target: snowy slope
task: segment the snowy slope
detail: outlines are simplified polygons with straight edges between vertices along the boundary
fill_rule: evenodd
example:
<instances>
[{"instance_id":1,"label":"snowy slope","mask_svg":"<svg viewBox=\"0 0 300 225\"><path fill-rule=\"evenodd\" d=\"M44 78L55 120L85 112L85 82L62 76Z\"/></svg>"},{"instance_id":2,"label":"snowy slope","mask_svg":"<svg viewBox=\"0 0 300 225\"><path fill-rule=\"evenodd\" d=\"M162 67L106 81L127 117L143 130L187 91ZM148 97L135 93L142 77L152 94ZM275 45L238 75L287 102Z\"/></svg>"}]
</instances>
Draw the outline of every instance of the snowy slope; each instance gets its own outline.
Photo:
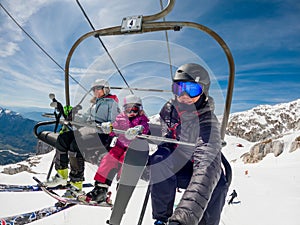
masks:
<instances>
[{"instance_id":1,"label":"snowy slope","mask_svg":"<svg viewBox=\"0 0 300 225\"><path fill-rule=\"evenodd\" d=\"M300 168L300 149L292 153L285 150L280 156L276 158L272 155L268 155L264 160L257 164L243 164L240 158L241 154L249 150L249 148L254 144L242 139L230 136L226 136L227 145L223 150L224 153L231 162L233 169L233 179L229 193L234 189L238 192L238 197L233 205L225 205L220 224L225 225L280 225L284 224L295 225L299 225L297 214L300 207L300 178L299 174ZM73 224L71 225L84 224L94 225L104 224L110 215L110 209L87 206L76 206L44 219L32 223L30 224L56 225ZM0 195L0 217L2 217L41 208L55 203L55 201L42 192L12 193L2 193ZM53 152L40 156L36 156L36 161L41 161L32 168L36 174L24 172L14 175L10 175L0 174L0 183L23 184L27 184L34 183L31 176L36 176L41 179L45 179L49 166L53 156ZM137 224L138 219L146 188L146 183L141 180L130 202L122 223L123 225ZM88 164L86 171L86 181L92 182L96 167ZM149 202L143 225L152 225L153 221L151 217L151 205ZM282 138L287 142L300 135L300 130ZM115 197L115 182L111 189ZM236 147L240 143L245 147ZM247 169L249 175L244 175ZM3 166L0 169L2 172Z\"/></svg>"}]
</instances>

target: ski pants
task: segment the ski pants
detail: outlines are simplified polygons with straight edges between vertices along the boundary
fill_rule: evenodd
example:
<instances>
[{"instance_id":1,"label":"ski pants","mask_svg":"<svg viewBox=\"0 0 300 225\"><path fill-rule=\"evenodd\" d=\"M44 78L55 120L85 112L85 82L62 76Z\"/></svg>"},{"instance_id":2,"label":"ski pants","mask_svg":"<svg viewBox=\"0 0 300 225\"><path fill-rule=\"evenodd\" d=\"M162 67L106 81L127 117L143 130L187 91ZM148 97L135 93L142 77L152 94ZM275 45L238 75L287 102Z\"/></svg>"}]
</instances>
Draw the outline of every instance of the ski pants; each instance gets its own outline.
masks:
<instances>
[{"instance_id":1,"label":"ski pants","mask_svg":"<svg viewBox=\"0 0 300 225\"><path fill-rule=\"evenodd\" d=\"M84 179L84 170L85 166L84 159L77 145L73 131L68 131L59 135L57 139L55 147L56 147L55 165L55 169L57 170L62 169L67 169L68 167L69 161L70 163L70 170L69 177L72 182L83 181Z\"/></svg>"},{"instance_id":2,"label":"ski pants","mask_svg":"<svg viewBox=\"0 0 300 225\"><path fill-rule=\"evenodd\" d=\"M170 156L171 152L167 147L159 147L157 151L151 156L149 161L150 165L150 174L152 210L153 219L159 220L167 222L169 217L172 215L177 187L186 189L189 183L193 173L193 162L189 161L179 170L176 172L173 171L176 163L178 163L180 159L175 157L172 160ZM214 190L211 198L201 220L197 225L218 225L220 220L220 216L224 205L228 189L228 184L226 178L222 172L219 182ZM165 180L161 178L165 176ZM156 166L152 165L156 164Z\"/></svg>"},{"instance_id":3,"label":"ski pants","mask_svg":"<svg viewBox=\"0 0 300 225\"><path fill-rule=\"evenodd\" d=\"M104 183L110 186L115 175L118 171L118 177L120 177L122 163L124 162L125 154L125 149L118 146L115 146L103 157L100 163L97 171L94 177L94 180L100 182L100 183Z\"/></svg>"}]
</instances>

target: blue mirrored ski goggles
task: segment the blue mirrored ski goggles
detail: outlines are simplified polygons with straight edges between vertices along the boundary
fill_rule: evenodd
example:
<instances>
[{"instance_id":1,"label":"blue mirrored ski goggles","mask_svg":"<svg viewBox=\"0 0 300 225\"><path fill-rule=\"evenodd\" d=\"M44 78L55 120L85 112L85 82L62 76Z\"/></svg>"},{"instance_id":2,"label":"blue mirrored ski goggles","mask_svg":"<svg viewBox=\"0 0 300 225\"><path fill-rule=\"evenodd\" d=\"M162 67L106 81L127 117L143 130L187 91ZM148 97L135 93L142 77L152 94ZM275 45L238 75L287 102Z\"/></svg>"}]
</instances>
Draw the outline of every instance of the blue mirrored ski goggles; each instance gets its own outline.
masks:
<instances>
[{"instance_id":1,"label":"blue mirrored ski goggles","mask_svg":"<svg viewBox=\"0 0 300 225\"><path fill-rule=\"evenodd\" d=\"M172 90L173 94L178 95L176 96L181 96L184 92L190 96L192 98L193 98L199 95L203 92L201 85L197 83L193 82L186 82L181 81L177 82L174 82L172 86Z\"/></svg>"}]
</instances>

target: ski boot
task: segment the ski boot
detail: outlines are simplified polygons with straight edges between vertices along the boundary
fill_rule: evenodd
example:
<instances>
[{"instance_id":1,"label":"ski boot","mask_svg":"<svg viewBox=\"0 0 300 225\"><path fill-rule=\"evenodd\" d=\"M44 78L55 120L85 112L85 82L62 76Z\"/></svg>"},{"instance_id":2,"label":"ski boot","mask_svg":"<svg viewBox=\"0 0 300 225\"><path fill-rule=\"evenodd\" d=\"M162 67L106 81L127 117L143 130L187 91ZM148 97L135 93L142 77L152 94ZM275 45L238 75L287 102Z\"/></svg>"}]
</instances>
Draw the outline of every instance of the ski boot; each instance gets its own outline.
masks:
<instances>
[{"instance_id":1,"label":"ski boot","mask_svg":"<svg viewBox=\"0 0 300 225\"><path fill-rule=\"evenodd\" d=\"M45 186L53 188L54 187L62 186L66 186L68 182L67 183L68 175L68 169L64 169L60 170L57 170L57 172L55 176L53 176L51 180L46 180L48 181L44 182Z\"/></svg>"},{"instance_id":2,"label":"ski boot","mask_svg":"<svg viewBox=\"0 0 300 225\"><path fill-rule=\"evenodd\" d=\"M159 220L156 220L154 223L154 225L166 225L168 224L164 222Z\"/></svg>"},{"instance_id":3,"label":"ski boot","mask_svg":"<svg viewBox=\"0 0 300 225\"><path fill-rule=\"evenodd\" d=\"M88 202L93 201L98 203L105 202L106 202L107 198L108 187L110 187L106 184L104 184L97 182L96 181L94 189L86 194L86 200L84 200Z\"/></svg>"},{"instance_id":4,"label":"ski boot","mask_svg":"<svg viewBox=\"0 0 300 225\"><path fill-rule=\"evenodd\" d=\"M82 192L83 183L82 181L72 182L72 181L68 184L67 188L68 187L67 191L64 193L62 197L69 198L75 198L75 199L79 196L84 195L83 190Z\"/></svg>"}]
</instances>

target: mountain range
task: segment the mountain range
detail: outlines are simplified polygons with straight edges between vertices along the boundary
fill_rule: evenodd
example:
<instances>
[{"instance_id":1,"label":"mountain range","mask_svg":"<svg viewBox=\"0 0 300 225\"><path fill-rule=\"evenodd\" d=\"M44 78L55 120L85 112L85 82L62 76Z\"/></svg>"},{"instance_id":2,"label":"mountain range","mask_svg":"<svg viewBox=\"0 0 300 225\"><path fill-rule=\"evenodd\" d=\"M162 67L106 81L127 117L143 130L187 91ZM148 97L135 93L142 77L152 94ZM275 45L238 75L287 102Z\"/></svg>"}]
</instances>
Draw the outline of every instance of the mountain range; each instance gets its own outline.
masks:
<instances>
[{"instance_id":1,"label":"mountain range","mask_svg":"<svg viewBox=\"0 0 300 225\"><path fill-rule=\"evenodd\" d=\"M249 150L244 154L241 157L245 163L255 163L260 161L270 153L272 153L277 156L281 155L286 148L290 153L300 148L300 134L296 135L300 130L300 99L291 102L279 104L271 106L269 105L261 105L245 112L235 113L230 115L226 133L226 135L231 136L238 137L253 143ZM287 137L290 141L286 141Z\"/></svg>"},{"instance_id":2,"label":"mountain range","mask_svg":"<svg viewBox=\"0 0 300 225\"><path fill-rule=\"evenodd\" d=\"M227 134L225 138L227 145L223 147L222 152L229 161L232 167L233 177L226 200L230 199L230 194L234 188L238 195L233 204L229 205L226 203L223 209L221 217L220 225L251 225L255 224L262 225L280 225L284 224L295 225L299 225L298 210L300 206L300 194L299 190L300 178L299 174L300 146L291 152L290 149L291 143L300 136L300 130L292 129L279 135L282 137L273 136L270 128L270 136L266 139L255 142L250 142L245 139ZM41 180L45 180L55 153L55 150L46 154L33 156L24 161L9 165L0 166L0 181L4 184L35 184L31 176L35 176ZM34 222L31 224L42 225L55 225L70 224L74 225L85 224L93 225L102 224L110 217L111 212L111 208L78 205L67 209L56 214ZM0 204L0 218L30 211L54 205L57 201L42 192L0 192L0 200L6 204ZM127 208L123 218L122 224L137 224L142 207L143 201L148 186L147 182L140 180ZM266 140L280 141L284 144L282 153L279 155L269 153L260 161L256 163L245 163L242 156L246 154L257 144L264 142L269 142ZM85 177L85 182L93 182L98 166L86 162ZM152 217L151 201L149 201L144 215L143 225L153 225L154 221ZM115 202L117 182L115 179L109 189L112 193L112 201ZM176 191L175 207L178 203L185 190L180 189L181 193ZM277 111L279 106L277 105L269 112ZM86 193L92 189L93 188L83 188ZM65 192L59 189L57 193L61 195ZM52 170L51 176L55 174L55 170ZM236 129L242 129L242 124ZM249 113L243 116L253 115Z\"/></svg>"},{"instance_id":3,"label":"mountain range","mask_svg":"<svg viewBox=\"0 0 300 225\"><path fill-rule=\"evenodd\" d=\"M280 140L284 135L288 135L300 130L300 99L291 102L274 105L261 105L247 111L230 114L227 128L226 135L240 138L253 143L249 151L242 156L245 162L256 162L262 160L269 152L279 156L282 152L285 144ZM0 165L19 161L36 152L37 141L33 134L33 127L38 122L27 118L19 113L6 109L0 107L0 157ZM300 137L297 136L289 143L291 152L300 147ZM156 114L155 116L150 117L150 123L159 124L159 118ZM41 114L37 112L26 112L30 115L40 116Z\"/></svg>"},{"instance_id":4,"label":"mountain range","mask_svg":"<svg viewBox=\"0 0 300 225\"><path fill-rule=\"evenodd\" d=\"M287 103L278 104L273 106L269 105L261 105L247 111L238 113L234 113L230 115L226 135L236 136L252 142L262 141L271 138L279 137L286 134L300 129L300 99Z\"/></svg>"},{"instance_id":5,"label":"mountain range","mask_svg":"<svg viewBox=\"0 0 300 225\"><path fill-rule=\"evenodd\" d=\"M0 164L2 165L10 163L14 163L23 160L27 158L31 155L35 154L36 150L37 140L34 135L33 128L36 123L37 122L30 119L25 118L18 113L10 110L6 109L0 107L0 125L1 123L0 130Z\"/></svg>"},{"instance_id":6,"label":"mountain range","mask_svg":"<svg viewBox=\"0 0 300 225\"><path fill-rule=\"evenodd\" d=\"M223 147L222 152L232 165L233 179L229 189L227 199L234 188L239 195L232 205L225 204L221 217L220 225L228 224L233 225L251 225L255 224L272 225L286 224L293 225L299 225L297 214L300 204L300 198L299 185L300 181L299 170L300 151L299 106L300 99L292 102L271 106L263 105L244 112L231 114L225 139L227 145ZM9 165L0 166L0 179L3 184L33 184L32 176L36 176L41 180L45 180L55 151L52 151L46 154L33 156L24 161ZM79 205L32 223L37 225L70 224L104 224L110 215L111 209ZM45 207L55 204L56 200L41 192L24 192L20 193L8 192L0 192L0 199L7 204L0 204L0 218ZM124 214L123 224L137 224L138 216L142 207L148 183L141 179ZM85 173L86 182L92 182L98 166L87 163ZM151 203L149 202L146 209L143 225L150 225L154 223L151 213ZM117 181L114 180L111 189L113 203L115 201ZM182 191L176 193L175 205L179 203ZM18 114L6 110L7 115L17 118ZM158 123L158 115L150 118L152 123ZM282 150L278 152L271 149L280 149L275 143L279 143ZM63 190L57 192L63 195ZM86 193L92 189L85 189Z\"/></svg>"}]
</instances>

